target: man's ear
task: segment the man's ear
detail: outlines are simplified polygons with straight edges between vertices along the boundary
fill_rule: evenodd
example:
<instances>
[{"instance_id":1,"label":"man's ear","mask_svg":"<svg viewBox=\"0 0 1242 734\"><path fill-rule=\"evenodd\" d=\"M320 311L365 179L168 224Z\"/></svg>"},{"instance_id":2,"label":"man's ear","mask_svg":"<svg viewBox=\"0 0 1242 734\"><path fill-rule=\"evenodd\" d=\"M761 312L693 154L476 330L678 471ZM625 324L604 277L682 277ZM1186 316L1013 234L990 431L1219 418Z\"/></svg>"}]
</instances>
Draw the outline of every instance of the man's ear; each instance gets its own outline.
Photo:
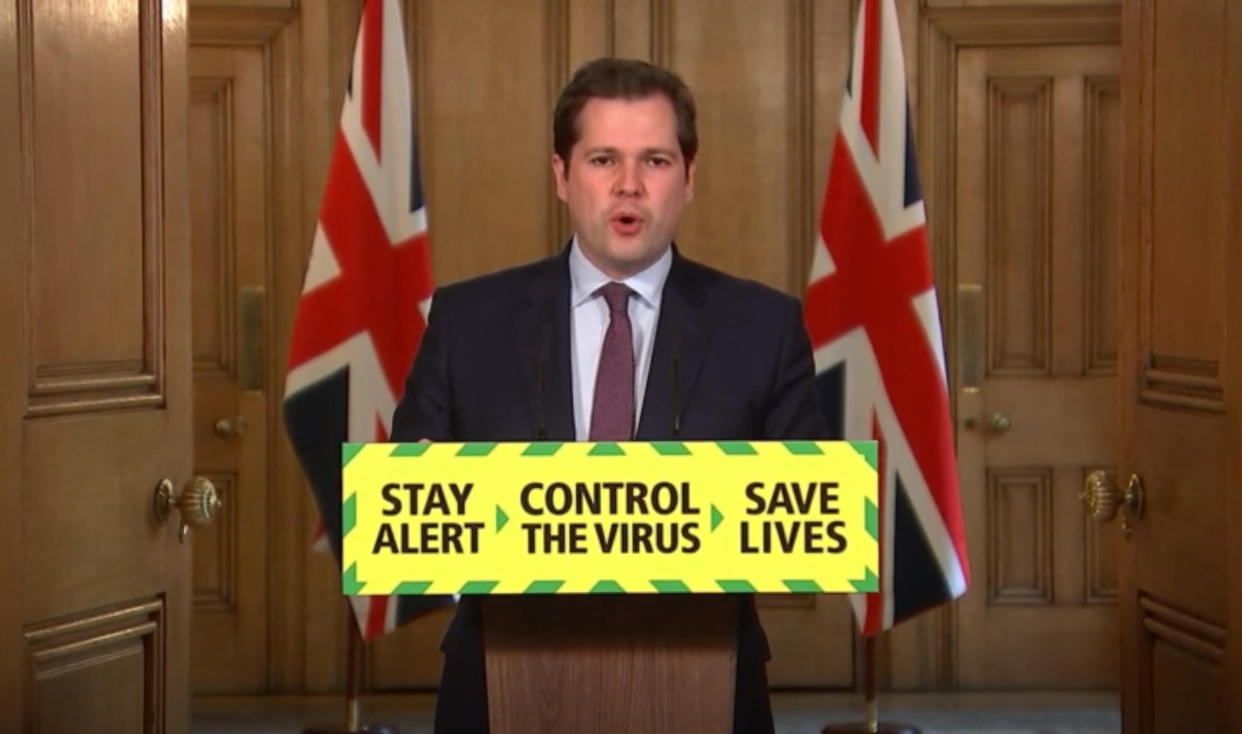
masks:
<instances>
[{"instance_id":1,"label":"man's ear","mask_svg":"<svg viewBox=\"0 0 1242 734\"><path fill-rule=\"evenodd\" d=\"M554 153L551 157L551 164L556 184L556 194L561 201L567 201L567 192L566 188L567 172L567 162L562 159L558 154Z\"/></svg>"},{"instance_id":2,"label":"man's ear","mask_svg":"<svg viewBox=\"0 0 1242 734\"><path fill-rule=\"evenodd\" d=\"M693 199L694 191L694 183L697 161L691 161L687 167L687 173L685 186L686 196L687 203Z\"/></svg>"}]
</instances>

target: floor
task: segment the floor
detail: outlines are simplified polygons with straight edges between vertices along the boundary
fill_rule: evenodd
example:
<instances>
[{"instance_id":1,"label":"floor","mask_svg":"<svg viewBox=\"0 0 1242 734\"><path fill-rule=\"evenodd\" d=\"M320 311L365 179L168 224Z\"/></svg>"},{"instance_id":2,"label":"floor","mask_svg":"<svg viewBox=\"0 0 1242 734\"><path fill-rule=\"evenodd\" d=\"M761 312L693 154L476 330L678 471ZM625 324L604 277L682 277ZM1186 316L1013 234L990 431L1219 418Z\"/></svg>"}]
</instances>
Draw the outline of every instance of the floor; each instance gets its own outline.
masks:
<instances>
[{"instance_id":1,"label":"floor","mask_svg":"<svg viewBox=\"0 0 1242 734\"><path fill-rule=\"evenodd\" d=\"M1050 693L939 693L931 694L896 694L880 697L881 719L918 727L922 734L1118 734L1120 727L1117 698L1112 694ZM271 734L277 732L300 733L304 727L342 725L344 714L342 699L326 697L205 698L195 701L191 730L192 734ZM859 700L850 694L773 694L777 734L817 734L825 723L847 723L858 719ZM367 697L362 706L361 723L397 725L401 734L430 734L431 696L402 696Z\"/></svg>"}]
</instances>

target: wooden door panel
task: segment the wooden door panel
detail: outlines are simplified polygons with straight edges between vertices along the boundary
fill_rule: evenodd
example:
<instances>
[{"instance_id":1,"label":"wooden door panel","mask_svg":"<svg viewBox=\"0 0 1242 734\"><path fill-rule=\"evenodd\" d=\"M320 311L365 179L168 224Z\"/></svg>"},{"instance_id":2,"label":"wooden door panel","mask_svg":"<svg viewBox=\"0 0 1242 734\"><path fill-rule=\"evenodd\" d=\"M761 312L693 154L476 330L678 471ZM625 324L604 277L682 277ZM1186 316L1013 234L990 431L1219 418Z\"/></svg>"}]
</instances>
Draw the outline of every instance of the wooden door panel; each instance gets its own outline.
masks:
<instances>
[{"instance_id":1,"label":"wooden door panel","mask_svg":"<svg viewBox=\"0 0 1242 734\"><path fill-rule=\"evenodd\" d=\"M1107 452L1101 453L1100 446L1111 446L1115 440L1116 429L1112 417L1116 388L1115 381L1108 379L1077 380L1075 384L1061 384L1057 379L1007 379L1012 389L987 395L987 410L1004 414L1012 419L1012 426L999 438L988 443L987 454L990 463L1002 466L1016 466L1031 461L1031 443L1047 439L1047 426L1055 424L1058 428L1054 450L1057 464L1067 466L1084 466L1110 458Z\"/></svg>"},{"instance_id":2,"label":"wooden door panel","mask_svg":"<svg viewBox=\"0 0 1242 734\"><path fill-rule=\"evenodd\" d=\"M1225 543L1228 521L1225 513L1211 509L1223 507L1230 487L1230 468L1222 459L1235 450L1229 443L1225 416L1189 413L1138 403L1126 425L1133 441L1143 441L1141 449L1131 443L1121 479L1126 482L1132 473L1140 475L1145 487L1144 515L1128 540L1121 538L1129 561L1141 574L1142 594L1214 624L1223 624L1227 614L1228 586L1223 582L1228 552ZM1198 457L1189 463L1185 457Z\"/></svg>"},{"instance_id":3,"label":"wooden door panel","mask_svg":"<svg viewBox=\"0 0 1242 734\"><path fill-rule=\"evenodd\" d=\"M23 478L24 535L31 540L42 538L52 542L29 542L23 561L23 599L28 620L46 620L68 611L102 608L115 601L160 594L170 562L156 548L177 533L159 524L152 509L156 483L165 476L177 479L187 476L188 466L177 473L175 457L150 456L169 447L168 434L174 428L165 409L142 409L117 415L103 414L68 415L51 419L27 420L24 427ZM182 549L171 549L179 559ZM174 418L186 421L184 413Z\"/></svg>"},{"instance_id":4,"label":"wooden door panel","mask_svg":"<svg viewBox=\"0 0 1242 734\"><path fill-rule=\"evenodd\" d=\"M0 492L21 522L5 548L10 564L4 590L20 603L1 607L0 685L13 686L0 730L47 732L110 731L184 732L188 723L186 688L189 546L179 543L176 522L160 523L153 509L154 488L165 477L179 485L190 479L189 310L185 193L184 5L175 1L16 2L13 16L0 16L0 53L16 61L16 73L0 79L0 104L17 112L4 122L5 149L0 198L18 204L7 212L1 324L8 352L0 364L0 438L7 458Z\"/></svg>"},{"instance_id":5,"label":"wooden door panel","mask_svg":"<svg viewBox=\"0 0 1242 734\"><path fill-rule=\"evenodd\" d=\"M1171 732L1221 732L1222 714L1219 697L1224 689L1225 677L1221 664L1224 654L1225 630L1140 595L1137 610L1139 624L1137 657L1142 686L1135 699L1132 691L1124 694L1139 702L1139 718L1126 722L1126 731Z\"/></svg>"},{"instance_id":6,"label":"wooden door panel","mask_svg":"<svg viewBox=\"0 0 1242 734\"><path fill-rule=\"evenodd\" d=\"M1222 679L1218 656L1206 658L1195 654L1161 636L1151 635L1147 640L1151 646L1146 654L1152 674L1149 690L1149 707L1143 711L1143 720L1156 732L1218 732L1229 731L1221 727L1221 711L1213 700L1221 687Z\"/></svg>"},{"instance_id":7,"label":"wooden door panel","mask_svg":"<svg viewBox=\"0 0 1242 734\"><path fill-rule=\"evenodd\" d=\"M1100 551L1100 533L1087 522L1078 497L1084 475L1092 468L1112 465L1115 455L1115 342L1109 336L1115 327L1105 294L1116 278L1109 252L1117 230L1106 221L1116 210L1119 121L1118 48L1110 43L1086 46L976 47L958 53L957 210L958 362L961 366L957 410L963 501L975 586L959 604L959 679L966 688L1105 688L1116 684L1115 558Z\"/></svg>"},{"instance_id":8,"label":"wooden door panel","mask_svg":"<svg viewBox=\"0 0 1242 734\"><path fill-rule=\"evenodd\" d=\"M139 62L152 56L160 41L141 21L155 11L155 4L63 2L46 3L29 13L20 43L28 54L28 130L22 141L34 164L31 198L30 285L33 315L30 338L31 413L37 414L160 404L163 400L162 328L161 176L155 175L144 185L144 174L156 171L160 153L159 88L158 66ZM146 109L139 103L144 97L152 103Z\"/></svg>"},{"instance_id":9,"label":"wooden door panel","mask_svg":"<svg viewBox=\"0 0 1242 734\"><path fill-rule=\"evenodd\" d=\"M153 598L146 601L117 606L29 627L24 635L33 663L30 720L37 722L36 732L82 732L84 722L89 724L89 731L121 734L125 732L159 731L162 720L160 683L164 678L164 641L166 616L162 599Z\"/></svg>"},{"instance_id":10,"label":"wooden door panel","mask_svg":"<svg viewBox=\"0 0 1242 734\"><path fill-rule=\"evenodd\" d=\"M267 185L271 147L266 100L269 89L263 46L236 44L193 45L190 50L190 105L189 116L194 396L194 473L212 479L224 503L217 521L197 534L194 557L192 683L195 694L263 692L268 673L267 642L268 394L264 356L274 354L266 329L267 257L271 249L269 223L273 201Z\"/></svg>"},{"instance_id":11,"label":"wooden door panel","mask_svg":"<svg viewBox=\"0 0 1242 734\"><path fill-rule=\"evenodd\" d=\"M154 65L144 66L139 60L158 47L158 39L141 26L140 17L154 11L154 3L95 2L75 3L65 0L41 4L28 15L29 62L33 66L28 143L38 167L33 178L33 245L32 284L35 313L32 340L36 388L47 389L46 381L63 382L69 376L85 379L138 376L150 369L149 330L144 328L144 315L149 315L150 271L142 267L155 234L144 226L145 215L159 216L159 180L144 190L141 172L157 155L159 125L144 127L142 95L159 97ZM108 315L114 319L109 329L98 328ZM89 242L92 256L82 257ZM98 195L107 186L108 196Z\"/></svg>"},{"instance_id":12,"label":"wooden door panel","mask_svg":"<svg viewBox=\"0 0 1242 734\"><path fill-rule=\"evenodd\" d=\"M1238 394L1242 334L1229 327L1240 322L1242 262L1238 255L1242 180L1237 175L1242 149L1233 139L1242 120L1237 59L1242 46L1242 4L1232 0L1180 3L1139 0L1124 5L1124 169L1121 225L1120 472L1122 487L1134 474L1146 490L1143 511L1130 533L1114 530L1121 548L1123 727L1127 732L1227 732L1242 726L1238 701L1240 647L1227 642L1242 622L1237 556L1241 403Z\"/></svg>"}]
</instances>

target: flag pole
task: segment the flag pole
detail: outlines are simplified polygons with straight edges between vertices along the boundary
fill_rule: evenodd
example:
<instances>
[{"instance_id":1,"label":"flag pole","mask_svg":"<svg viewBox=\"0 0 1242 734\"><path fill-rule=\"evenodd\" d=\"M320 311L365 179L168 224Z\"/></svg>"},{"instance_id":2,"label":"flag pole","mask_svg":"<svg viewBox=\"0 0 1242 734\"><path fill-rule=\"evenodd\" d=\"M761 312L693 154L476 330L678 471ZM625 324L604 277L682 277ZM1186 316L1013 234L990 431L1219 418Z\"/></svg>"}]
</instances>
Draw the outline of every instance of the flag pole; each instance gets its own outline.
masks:
<instances>
[{"instance_id":1,"label":"flag pole","mask_svg":"<svg viewBox=\"0 0 1242 734\"><path fill-rule=\"evenodd\" d=\"M878 731L878 706L876 700L876 690L875 635L864 637L864 715L868 731L873 733Z\"/></svg>"},{"instance_id":2,"label":"flag pole","mask_svg":"<svg viewBox=\"0 0 1242 734\"><path fill-rule=\"evenodd\" d=\"M920 730L910 725L879 721L876 687L877 654L876 635L863 637L863 654L862 667L864 710L864 720L860 722L852 722L825 725L821 730L822 734L921 734Z\"/></svg>"},{"instance_id":3,"label":"flag pole","mask_svg":"<svg viewBox=\"0 0 1242 734\"><path fill-rule=\"evenodd\" d=\"M345 685L345 730L351 732L358 730L359 720L358 684L360 675L361 642L359 629L352 604L347 601L346 606L348 611L346 616L347 636L347 675Z\"/></svg>"},{"instance_id":4,"label":"flag pole","mask_svg":"<svg viewBox=\"0 0 1242 734\"><path fill-rule=\"evenodd\" d=\"M344 598L347 612L345 618L347 643L346 654L346 675L344 696L343 727L310 727L303 729L303 734L400 734L400 728L394 725L380 724L360 725L360 683L363 665L364 645L353 607L348 597Z\"/></svg>"}]
</instances>

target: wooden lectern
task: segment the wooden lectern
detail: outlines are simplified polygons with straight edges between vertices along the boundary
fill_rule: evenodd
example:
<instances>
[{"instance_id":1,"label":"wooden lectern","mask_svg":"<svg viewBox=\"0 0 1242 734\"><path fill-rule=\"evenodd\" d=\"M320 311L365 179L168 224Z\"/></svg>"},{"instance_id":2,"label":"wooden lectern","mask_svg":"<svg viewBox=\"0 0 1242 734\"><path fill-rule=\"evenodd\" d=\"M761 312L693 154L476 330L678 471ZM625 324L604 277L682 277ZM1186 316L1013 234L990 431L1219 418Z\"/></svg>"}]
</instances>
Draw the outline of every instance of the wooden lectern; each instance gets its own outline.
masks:
<instances>
[{"instance_id":1,"label":"wooden lectern","mask_svg":"<svg viewBox=\"0 0 1242 734\"><path fill-rule=\"evenodd\" d=\"M528 734L532 732L677 733L731 734L732 728L740 601L732 595L595 595L494 596L482 600L482 619L491 734Z\"/></svg>"}]
</instances>

